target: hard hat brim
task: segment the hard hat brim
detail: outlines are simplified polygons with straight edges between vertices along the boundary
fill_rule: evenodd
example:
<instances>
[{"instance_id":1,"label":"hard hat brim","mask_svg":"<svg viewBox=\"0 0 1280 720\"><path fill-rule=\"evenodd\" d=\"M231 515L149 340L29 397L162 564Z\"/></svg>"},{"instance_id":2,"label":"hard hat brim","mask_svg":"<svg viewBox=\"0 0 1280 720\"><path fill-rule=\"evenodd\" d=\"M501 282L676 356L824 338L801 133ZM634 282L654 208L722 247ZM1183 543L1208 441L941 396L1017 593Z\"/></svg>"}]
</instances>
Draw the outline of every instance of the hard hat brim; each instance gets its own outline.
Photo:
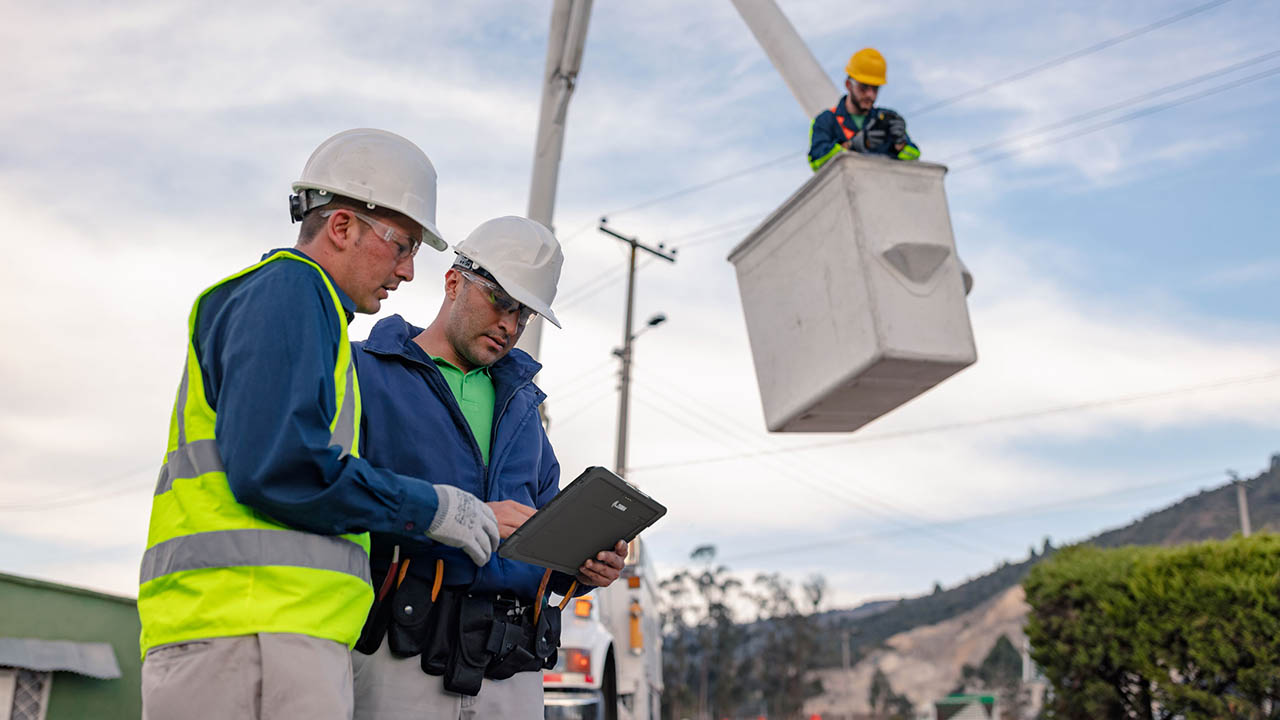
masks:
<instances>
[{"instance_id":1,"label":"hard hat brim","mask_svg":"<svg viewBox=\"0 0 1280 720\"><path fill-rule=\"evenodd\" d=\"M551 308L543 303L531 292L521 286L503 282L502 278L495 274L494 278L510 296L546 319L558 328L563 328Z\"/></svg>"},{"instance_id":2,"label":"hard hat brim","mask_svg":"<svg viewBox=\"0 0 1280 720\"><path fill-rule=\"evenodd\" d=\"M419 224L423 229L422 242L436 250L442 252L448 249L448 245L435 224L424 218L416 217L397 208L391 207L358 197L354 197L348 190L313 182L298 180L292 184L292 188L296 194L307 190L321 190L327 192L336 197L342 197L355 202L364 202L402 215Z\"/></svg>"}]
</instances>

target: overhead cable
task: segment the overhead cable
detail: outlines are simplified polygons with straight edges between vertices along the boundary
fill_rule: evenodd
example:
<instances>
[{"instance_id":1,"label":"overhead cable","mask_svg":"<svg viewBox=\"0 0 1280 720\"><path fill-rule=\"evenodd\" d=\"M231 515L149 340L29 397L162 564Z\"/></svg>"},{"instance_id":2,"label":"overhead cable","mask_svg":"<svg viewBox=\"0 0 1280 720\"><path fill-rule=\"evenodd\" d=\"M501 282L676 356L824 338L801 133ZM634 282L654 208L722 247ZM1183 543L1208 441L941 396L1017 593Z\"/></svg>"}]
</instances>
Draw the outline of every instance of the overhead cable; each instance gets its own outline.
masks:
<instances>
[{"instance_id":1,"label":"overhead cable","mask_svg":"<svg viewBox=\"0 0 1280 720\"><path fill-rule=\"evenodd\" d=\"M751 458L856 444L864 444L964 429L987 425L1019 421L1106 407L1141 402L1237 385L1266 382L1280 379L1280 371L1274 371L1267 374L1235 378L1167 390L1057 406L1035 410L880 433L854 436L744 453L634 466L629 468L629 472L648 472L660 469L737 461Z\"/></svg>"},{"instance_id":2,"label":"overhead cable","mask_svg":"<svg viewBox=\"0 0 1280 720\"><path fill-rule=\"evenodd\" d=\"M929 104L908 113L909 116L917 116L947 106L988 91L996 87L1023 79L1047 70L1111 47L1227 3L1232 0L1214 0L1162 19L1150 24L1064 55L960 93Z\"/></svg>"},{"instance_id":3,"label":"overhead cable","mask_svg":"<svg viewBox=\"0 0 1280 720\"><path fill-rule=\"evenodd\" d=\"M1078 128L1073 131L1038 141L1001 153L985 156L973 162L951 168L952 174L1013 157L1034 149L1055 144L1140 118L1193 102L1200 102L1206 97L1280 74L1280 68L1275 68L1243 78L1208 88L1172 101L1149 107L1109 120Z\"/></svg>"},{"instance_id":4,"label":"overhead cable","mask_svg":"<svg viewBox=\"0 0 1280 720\"><path fill-rule=\"evenodd\" d=\"M908 531L916 531L931 527L956 526L978 521L1028 515L1040 512L1091 503L1117 496L1174 485L1179 485L1223 476L1220 470L1180 478L1124 488L1084 497L1070 498L1000 511L928 523L909 528L893 528L851 535L833 536L807 543L750 551L724 558L726 563L759 557L800 553L810 553L821 548L845 547L853 543Z\"/></svg>"}]
</instances>

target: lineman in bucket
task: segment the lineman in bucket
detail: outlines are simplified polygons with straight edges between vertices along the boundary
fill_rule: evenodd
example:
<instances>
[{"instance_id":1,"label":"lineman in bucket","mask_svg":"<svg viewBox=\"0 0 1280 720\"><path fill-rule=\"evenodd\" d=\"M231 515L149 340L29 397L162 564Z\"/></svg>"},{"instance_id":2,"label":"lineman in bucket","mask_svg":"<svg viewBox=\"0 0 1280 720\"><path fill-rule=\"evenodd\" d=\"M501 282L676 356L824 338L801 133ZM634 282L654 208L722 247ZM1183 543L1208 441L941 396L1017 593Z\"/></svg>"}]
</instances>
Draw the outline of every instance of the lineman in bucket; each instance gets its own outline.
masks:
<instances>
[{"instance_id":1,"label":"lineman in bucket","mask_svg":"<svg viewBox=\"0 0 1280 720\"><path fill-rule=\"evenodd\" d=\"M497 520L488 506L455 485L432 487L425 469L412 479L365 460L360 425L362 399L348 340L348 323L356 312L375 313L389 293L413 278L414 255L420 244L446 248L435 225L436 173L425 153L407 139L382 130L357 129L337 134L315 149L294 187L290 213L302 224L295 247L270 251L261 261L213 285L196 299L189 321L184 367L171 419L167 449L153 501L137 600L141 624L143 718L150 720L201 718L351 718L353 707L349 648L356 642L374 597L369 568L369 530L460 549L459 556L485 561L498 543Z\"/></svg>"},{"instance_id":2,"label":"lineman in bucket","mask_svg":"<svg viewBox=\"0 0 1280 720\"><path fill-rule=\"evenodd\" d=\"M423 330L394 315L379 322L354 352L363 392L367 458L405 474L451 484L489 503L504 539L558 492L559 466L539 418L538 407L545 396L532 380L542 366L514 346L527 323L537 315L560 327L551 307L564 259L559 244L547 227L526 218L502 217L485 222L456 247L456 261L444 275L444 298L436 318ZM548 577L541 568L492 555L478 561L442 543L374 533L372 554L373 576L379 594L354 654L356 718L363 720L414 718L543 718L542 669L553 664L559 639L559 611L544 600L541 585L563 596L612 583L622 571L625 543L585 561L575 578L555 572Z\"/></svg>"},{"instance_id":3,"label":"lineman in bucket","mask_svg":"<svg viewBox=\"0 0 1280 720\"><path fill-rule=\"evenodd\" d=\"M816 172L839 152L846 151L885 156L900 160L918 160L921 152L907 134L905 118L893 110L875 106L880 88L886 84L886 63L882 55L873 48L865 48L853 54L847 64L845 86L848 94L841 97L834 106L816 116L811 125L808 159L812 170Z\"/></svg>"}]
</instances>

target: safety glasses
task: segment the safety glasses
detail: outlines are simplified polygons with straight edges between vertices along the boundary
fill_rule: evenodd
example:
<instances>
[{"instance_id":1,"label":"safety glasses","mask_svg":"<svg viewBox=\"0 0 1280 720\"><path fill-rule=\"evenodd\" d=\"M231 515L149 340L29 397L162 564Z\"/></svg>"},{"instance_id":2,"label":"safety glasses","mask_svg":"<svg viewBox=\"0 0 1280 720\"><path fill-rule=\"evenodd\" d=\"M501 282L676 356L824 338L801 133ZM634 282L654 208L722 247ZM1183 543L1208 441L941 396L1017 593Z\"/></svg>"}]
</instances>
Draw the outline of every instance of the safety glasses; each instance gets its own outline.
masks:
<instances>
[{"instance_id":1,"label":"safety glasses","mask_svg":"<svg viewBox=\"0 0 1280 720\"><path fill-rule=\"evenodd\" d=\"M458 270L469 282L487 290L486 299L497 309L503 313L518 312L518 325L524 327L532 317L538 313L524 305L510 296L498 285L470 271L464 270Z\"/></svg>"},{"instance_id":2,"label":"safety glasses","mask_svg":"<svg viewBox=\"0 0 1280 720\"><path fill-rule=\"evenodd\" d=\"M341 210L349 213L371 228L377 236L396 247L397 253L397 262L416 255L421 243L421 239L413 237L395 228L372 217L350 210ZM326 219L339 210L323 211L320 216Z\"/></svg>"}]
</instances>

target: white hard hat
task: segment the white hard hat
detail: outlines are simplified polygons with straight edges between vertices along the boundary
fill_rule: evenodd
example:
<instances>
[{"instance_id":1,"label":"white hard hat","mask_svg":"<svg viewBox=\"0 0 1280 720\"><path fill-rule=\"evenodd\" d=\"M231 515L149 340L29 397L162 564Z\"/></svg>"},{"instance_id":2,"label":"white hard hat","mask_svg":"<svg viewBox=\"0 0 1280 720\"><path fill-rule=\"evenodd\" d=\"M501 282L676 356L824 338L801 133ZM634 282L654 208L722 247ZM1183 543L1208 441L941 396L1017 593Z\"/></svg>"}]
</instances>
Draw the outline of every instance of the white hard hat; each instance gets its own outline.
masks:
<instances>
[{"instance_id":1,"label":"white hard hat","mask_svg":"<svg viewBox=\"0 0 1280 720\"><path fill-rule=\"evenodd\" d=\"M563 254L559 244L552 232L540 223L523 217L505 216L484 222L468 235L466 239L455 247L455 252L489 273L508 294L558 327L562 327L550 308L555 296L563 262Z\"/></svg>"},{"instance_id":2,"label":"white hard hat","mask_svg":"<svg viewBox=\"0 0 1280 720\"><path fill-rule=\"evenodd\" d=\"M324 141L310 156L299 179L291 186L298 195L291 197L291 213L297 222L310 209L327 203L336 195L365 202L370 209L381 207L401 213L423 227L422 242L440 251L447 247L435 224L437 174L429 158L412 142L391 132L366 128L358 128L339 133Z\"/></svg>"}]
</instances>

